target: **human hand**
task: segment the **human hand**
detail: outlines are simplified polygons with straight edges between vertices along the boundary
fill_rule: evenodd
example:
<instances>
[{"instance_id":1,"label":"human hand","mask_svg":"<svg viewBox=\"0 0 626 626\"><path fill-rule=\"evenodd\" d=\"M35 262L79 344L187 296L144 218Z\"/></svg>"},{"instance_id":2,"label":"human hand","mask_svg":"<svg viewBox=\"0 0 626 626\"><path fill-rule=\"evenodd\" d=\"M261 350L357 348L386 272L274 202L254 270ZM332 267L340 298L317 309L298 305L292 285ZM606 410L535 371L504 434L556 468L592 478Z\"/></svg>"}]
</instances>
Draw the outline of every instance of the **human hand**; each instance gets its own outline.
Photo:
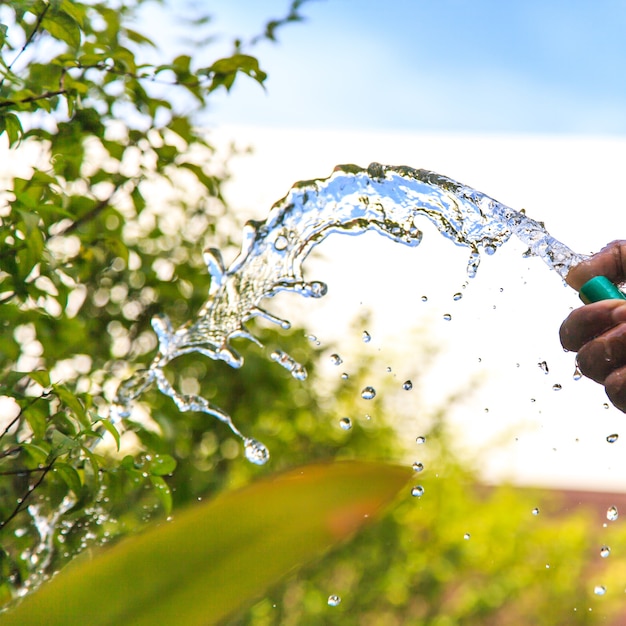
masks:
<instances>
[{"instance_id":1,"label":"human hand","mask_svg":"<svg viewBox=\"0 0 626 626\"><path fill-rule=\"evenodd\" d=\"M611 402L622 411L626 412L626 300L606 300L586 305L573 311L563 323L560 329L560 337L563 347L567 350L578 351L577 361L580 371L586 376L603 385ZM594 256L571 269L566 279L568 284L578 291L588 280L596 276L604 276L616 284L626 282L626 240L612 242Z\"/></svg>"}]
</instances>

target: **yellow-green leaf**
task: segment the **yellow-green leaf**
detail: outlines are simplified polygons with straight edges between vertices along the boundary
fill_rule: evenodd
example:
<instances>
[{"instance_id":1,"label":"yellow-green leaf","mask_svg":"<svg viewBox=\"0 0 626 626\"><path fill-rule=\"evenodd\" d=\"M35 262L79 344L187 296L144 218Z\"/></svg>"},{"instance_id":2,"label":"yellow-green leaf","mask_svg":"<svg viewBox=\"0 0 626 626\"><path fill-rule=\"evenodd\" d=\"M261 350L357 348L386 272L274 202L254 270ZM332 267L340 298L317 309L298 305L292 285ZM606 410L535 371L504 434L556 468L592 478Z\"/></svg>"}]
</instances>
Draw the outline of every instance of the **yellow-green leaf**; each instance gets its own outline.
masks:
<instances>
[{"instance_id":1,"label":"yellow-green leaf","mask_svg":"<svg viewBox=\"0 0 626 626\"><path fill-rule=\"evenodd\" d=\"M92 626L179 624L204 626L215 623L254 600L287 573L320 555L327 549L350 536L393 500L410 478L407 468L380 463L347 461L309 465L265 479L174 515L174 520L106 549L93 559L72 564L13 610L3 615L3 626L88 624Z\"/></svg>"},{"instance_id":2,"label":"yellow-green leaf","mask_svg":"<svg viewBox=\"0 0 626 626\"><path fill-rule=\"evenodd\" d=\"M114 425L109 419L105 418L100 420L99 421L100 425L108 432L111 434L116 444L118 452L120 448L120 433Z\"/></svg>"}]
</instances>

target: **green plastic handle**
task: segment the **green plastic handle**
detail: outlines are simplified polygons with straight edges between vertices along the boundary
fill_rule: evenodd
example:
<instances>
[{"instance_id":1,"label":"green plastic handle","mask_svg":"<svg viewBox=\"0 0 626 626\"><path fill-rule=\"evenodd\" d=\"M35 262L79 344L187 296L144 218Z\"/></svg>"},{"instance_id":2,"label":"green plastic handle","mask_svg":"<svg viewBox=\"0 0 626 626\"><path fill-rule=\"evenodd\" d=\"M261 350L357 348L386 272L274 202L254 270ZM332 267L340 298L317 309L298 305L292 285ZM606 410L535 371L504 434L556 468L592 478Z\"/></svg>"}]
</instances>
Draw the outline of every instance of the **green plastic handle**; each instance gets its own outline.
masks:
<instances>
[{"instance_id":1,"label":"green plastic handle","mask_svg":"<svg viewBox=\"0 0 626 626\"><path fill-rule=\"evenodd\" d=\"M596 276L588 281L580 288L579 293L581 298L585 304L612 299L619 299L626 300L626 295L613 283L607 278L603 276Z\"/></svg>"}]
</instances>

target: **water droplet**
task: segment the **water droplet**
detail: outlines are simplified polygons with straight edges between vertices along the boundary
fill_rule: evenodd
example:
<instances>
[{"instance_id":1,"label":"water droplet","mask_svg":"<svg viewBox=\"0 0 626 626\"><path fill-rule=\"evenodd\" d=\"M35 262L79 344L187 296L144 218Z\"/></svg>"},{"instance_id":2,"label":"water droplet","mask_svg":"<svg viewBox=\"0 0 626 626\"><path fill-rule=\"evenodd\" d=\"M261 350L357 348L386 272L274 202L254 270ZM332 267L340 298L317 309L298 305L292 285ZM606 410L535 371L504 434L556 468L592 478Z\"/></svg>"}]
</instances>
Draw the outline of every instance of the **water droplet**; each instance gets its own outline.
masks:
<instances>
[{"instance_id":1,"label":"water droplet","mask_svg":"<svg viewBox=\"0 0 626 626\"><path fill-rule=\"evenodd\" d=\"M269 460L270 456L268 448L260 441L251 438L244 441L244 453L247 460L256 465L263 465Z\"/></svg>"},{"instance_id":2,"label":"water droplet","mask_svg":"<svg viewBox=\"0 0 626 626\"><path fill-rule=\"evenodd\" d=\"M594 594L600 596L604 596L606 593L606 587L602 585L596 585L594 588Z\"/></svg>"},{"instance_id":3,"label":"water droplet","mask_svg":"<svg viewBox=\"0 0 626 626\"><path fill-rule=\"evenodd\" d=\"M412 469L416 472L422 472L424 469L424 465L420 462L414 462L412 465Z\"/></svg>"},{"instance_id":4,"label":"water droplet","mask_svg":"<svg viewBox=\"0 0 626 626\"><path fill-rule=\"evenodd\" d=\"M349 378L349 374L344 372L344 373L341 374L341 379L346 380Z\"/></svg>"},{"instance_id":5,"label":"water droplet","mask_svg":"<svg viewBox=\"0 0 626 626\"><path fill-rule=\"evenodd\" d=\"M428 297L424 295L420 297L422 302L426 302L428 301Z\"/></svg>"},{"instance_id":6,"label":"water droplet","mask_svg":"<svg viewBox=\"0 0 626 626\"><path fill-rule=\"evenodd\" d=\"M490 256L496 253L496 246L492 244L486 244L484 247L484 251L486 255Z\"/></svg>"},{"instance_id":7,"label":"water droplet","mask_svg":"<svg viewBox=\"0 0 626 626\"><path fill-rule=\"evenodd\" d=\"M539 514L539 508L535 507L536 508L533 508L531 512L533 514L531 515L538 516Z\"/></svg>"},{"instance_id":8,"label":"water droplet","mask_svg":"<svg viewBox=\"0 0 626 626\"><path fill-rule=\"evenodd\" d=\"M411 380L407 380L403 383L402 388L407 391L412 390L413 386Z\"/></svg>"},{"instance_id":9,"label":"water droplet","mask_svg":"<svg viewBox=\"0 0 626 626\"><path fill-rule=\"evenodd\" d=\"M618 440L619 436L617 433L615 433L606 437L606 439L608 443L614 443Z\"/></svg>"},{"instance_id":10,"label":"water droplet","mask_svg":"<svg viewBox=\"0 0 626 626\"><path fill-rule=\"evenodd\" d=\"M297 380L303 381L307 379L308 374L305 368L301 364L297 364L291 371L291 376Z\"/></svg>"},{"instance_id":11,"label":"water droplet","mask_svg":"<svg viewBox=\"0 0 626 626\"><path fill-rule=\"evenodd\" d=\"M337 354L331 354L330 359L332 364L337 366L343 363L343 361L341 357Z\"/></svg>"},{"instance_id":12,"label":"water droplet","mask_svg":"<svg viewBox=\"0 0 626 626\"><path fill-rule=\"evenodd\" d=\"M128 419L131 415L131 411L129 407L130 406L126 406L114 404L110 407L110 413L109 420L114 424L118 424L121 420Z\"/></svg>"},{"instance_id":13,"label":"water droplet","mask_svg":"<svg viewBox=\"0 0 626 626\"><path fill-rule=\"evenodd\" d=\"M352 427L352 423L350 418L348 417L343 417L342 419L341 417L339 424L341 429L346 430L350 430Z\"/></svg>"},{"instance_id":14,"label":"water droplet","mask_svg":"<svg viewBox=\"0 0 626 626\"><path fill-rule=\"evenodd\" d=\"M286 249L288 245L288 240L284 235L280 235L275 239L274 244L274 246L276 250L281 251Z\"/></svg>"},{"instance_id":15,"label":"water droplet","mask_svg":"<svg viewBox=\"0 0 626 626\"><path fill-rule=\"evenodd\" d=\"M579 368L577 364L575 367L575 369L573 375L573 380L576 381L580 380L582 377L583 376L582 373Z\"/></svg>"},{"instance_id":16,"label":"water droplet","mask_svg":"<svg viewBox=\"0 0 626 626\"><path fill-rule=\"evenodd\" d=\"M452 317L451 314L447 313L443 315L443 319L446 321L451 321Z\"/></svg>"},{"instance_id":17,"label":"water droplet","mask_svg":"<svg viewBox=\"0 0 626 626\"><path fill-rule=\"evenodd\" d=\"M313 281L308 284L308 288L307 292L310 297L317 298L323 297L327 293L328 289L327 284L323 282L319 281Z\"/></svg>"},{"instance_id":18,"label":"water droplet","mask_svg":"<svg viewBox=\"0 0 626 626\"><path fill-rule=\"evenodd\" d=\"M609 409L609 404L607 403L603 403L603 408L607 410Z\"/></svg>"},{"instance_id":19,"label":"water droplet","mask_svg":"<svg viewBox=\"0 0 626 626\"><path fill-rule=\"evenodd\" d=\"M465 539L463 540L469 540L471 536L470 533L465 533L463 538Z\"/></svg>"},{"instance_id":20,"label":"water droplet","mask_svg":"<svg viewBox=\"0 0 626 626\"><path fill-rule=\"evenodd\" d=\"M392 371L392 369L389 365L386 369L387 373L391 373Z\"/></svg>"},{"instance_id":21,"label":"water droplet","mask_svg":"<svg viewBox=\"0 0 626 626\"><path fill-rule=\"evenodd\" d=\"M543 374L547 374L549 373L549 369L548 365L546 361L542 361L537 364L540 369L545 373Z\"/></svg>"},{"instance_id":22,"label":"water droplet","mask_svg":"<svg viewBox=\"0 0 626 626\"><path fill-rule=\"evenodd\" d=\"M277 350L270 353L270 358L277 363L290 372L293 377L299 380L305 380L307 377L307 373L305 368L288 354L281 350Z\"/></svg>"},{"instance_id":23,"label":"water droplet","mask_svg":"<svg viewBox=\"0 0 626 626\"><path fill-rule=\"evenodd\" d=\"M414 497L422 497L424 493L424 488L420 485L415 485L411 490L411 495Z\"/></svg>"},{"instance_id":24,"label":"water droplet","mask_svg":"<svg viewBox=\"0 0 626 626\"><path fill-rule=\"evenodd\" d=\"M552 388L554 391L558 391L562 389L562 385L558 383L555 383L552 387Z\"/></svg>"},{"instance_id":25,"label":"water droplet","mask_svg":"<svg viewBox=\"0 0 626 626\"><path fill-rule=\"evenodd\" d=\"M426 442L426 438L423 436L418 436L416 439L416 443L419 445L423 444Z\"/></svg>"},{"instance_id":26,"label":"water droplet","mask_svg":"<svg viewBox=\"0 0 626 626\"><path fill-rule=\"evenodd\" d=\"M611 550L609 546L605 545L603 545L600 550L600 556L603 558L607 558L610 554Z\"/></svg>"},{"instance_id":27,"label":"water droplet","mask_svg":"<svg viewBox=\"0 0 626 626\"><path fill-rule=\"evenodd\" d=\"M330 595L327 602L329 606L333 607L337 606L341 603L341 599L340 596L336 595Z\"/></svg>"},{"instance_id":28,"label":"water droplet","mask_svg":"<svg viewBox=\"0 0 626 626\"><path fill-rule=\"evenodd\" d=\"M459 301L464 296L459 292L458 292L453 295L453 300L455 301Z\"/></svg>"},{"instance_id":29,"label":"water droplet","mask_svg":"<svg viewBox=\"0 0 626 626\"><path fill-rule=\"evenodd\" d=\"M370 386L365 386L367 387L364 387L361 393L361 397L366 400L370 400L374 398L376 395L376 389Z\"/></svg>"},{"instance_id":30,"label":"water droplet","mask_svg":"<svg viewBox=\"0 0 626 626\"><path fill-rule=\"evenodd\" d=\"M365 343L369 343L371 340L371 336L369 332L365 330L364 330L362 334L362 341Z\"/></svg>"},{"instance_id":31,"label":"water droplet","mask_svg":"<svg viewBox=\"0 0 626 626\"><path fill-rule=\"evenodd\" d=\"M618 519L619 515L619 514L618 510L616 506L612 506L607 509L607 511L606 516L608 521L614 521Z\"/></svg>"}]
</instances>

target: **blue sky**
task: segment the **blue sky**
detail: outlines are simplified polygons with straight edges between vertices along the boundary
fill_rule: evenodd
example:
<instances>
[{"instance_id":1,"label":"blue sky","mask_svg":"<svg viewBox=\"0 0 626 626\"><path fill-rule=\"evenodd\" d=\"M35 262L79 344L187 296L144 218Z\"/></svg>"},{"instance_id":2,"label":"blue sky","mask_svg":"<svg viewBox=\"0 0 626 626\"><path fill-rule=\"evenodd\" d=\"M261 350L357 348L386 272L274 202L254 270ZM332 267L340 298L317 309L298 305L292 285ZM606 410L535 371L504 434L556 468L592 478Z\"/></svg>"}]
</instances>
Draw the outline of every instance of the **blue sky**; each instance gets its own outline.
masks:
<instances>
[{"instance_id":1,"label":"blue sky","mask_svg":"<svg viewBox=\"0 0 626 626\"><path fill-rule=\"evenodd\" d=\"M626 0L316 0L301 7L307 22L290 25L279 32L279 44L263 43L252 50L269 74L266 93L250 82L242 81L229 98L222 98L207 120L213 124L245 124L282 127L410 131L626 134ZM268 19L285 15L290 0L225 0L218 2L196 1L197 11L210 12L223 42L231 41L231 36L257 34Z\"/></svg>"}]
</instances>

